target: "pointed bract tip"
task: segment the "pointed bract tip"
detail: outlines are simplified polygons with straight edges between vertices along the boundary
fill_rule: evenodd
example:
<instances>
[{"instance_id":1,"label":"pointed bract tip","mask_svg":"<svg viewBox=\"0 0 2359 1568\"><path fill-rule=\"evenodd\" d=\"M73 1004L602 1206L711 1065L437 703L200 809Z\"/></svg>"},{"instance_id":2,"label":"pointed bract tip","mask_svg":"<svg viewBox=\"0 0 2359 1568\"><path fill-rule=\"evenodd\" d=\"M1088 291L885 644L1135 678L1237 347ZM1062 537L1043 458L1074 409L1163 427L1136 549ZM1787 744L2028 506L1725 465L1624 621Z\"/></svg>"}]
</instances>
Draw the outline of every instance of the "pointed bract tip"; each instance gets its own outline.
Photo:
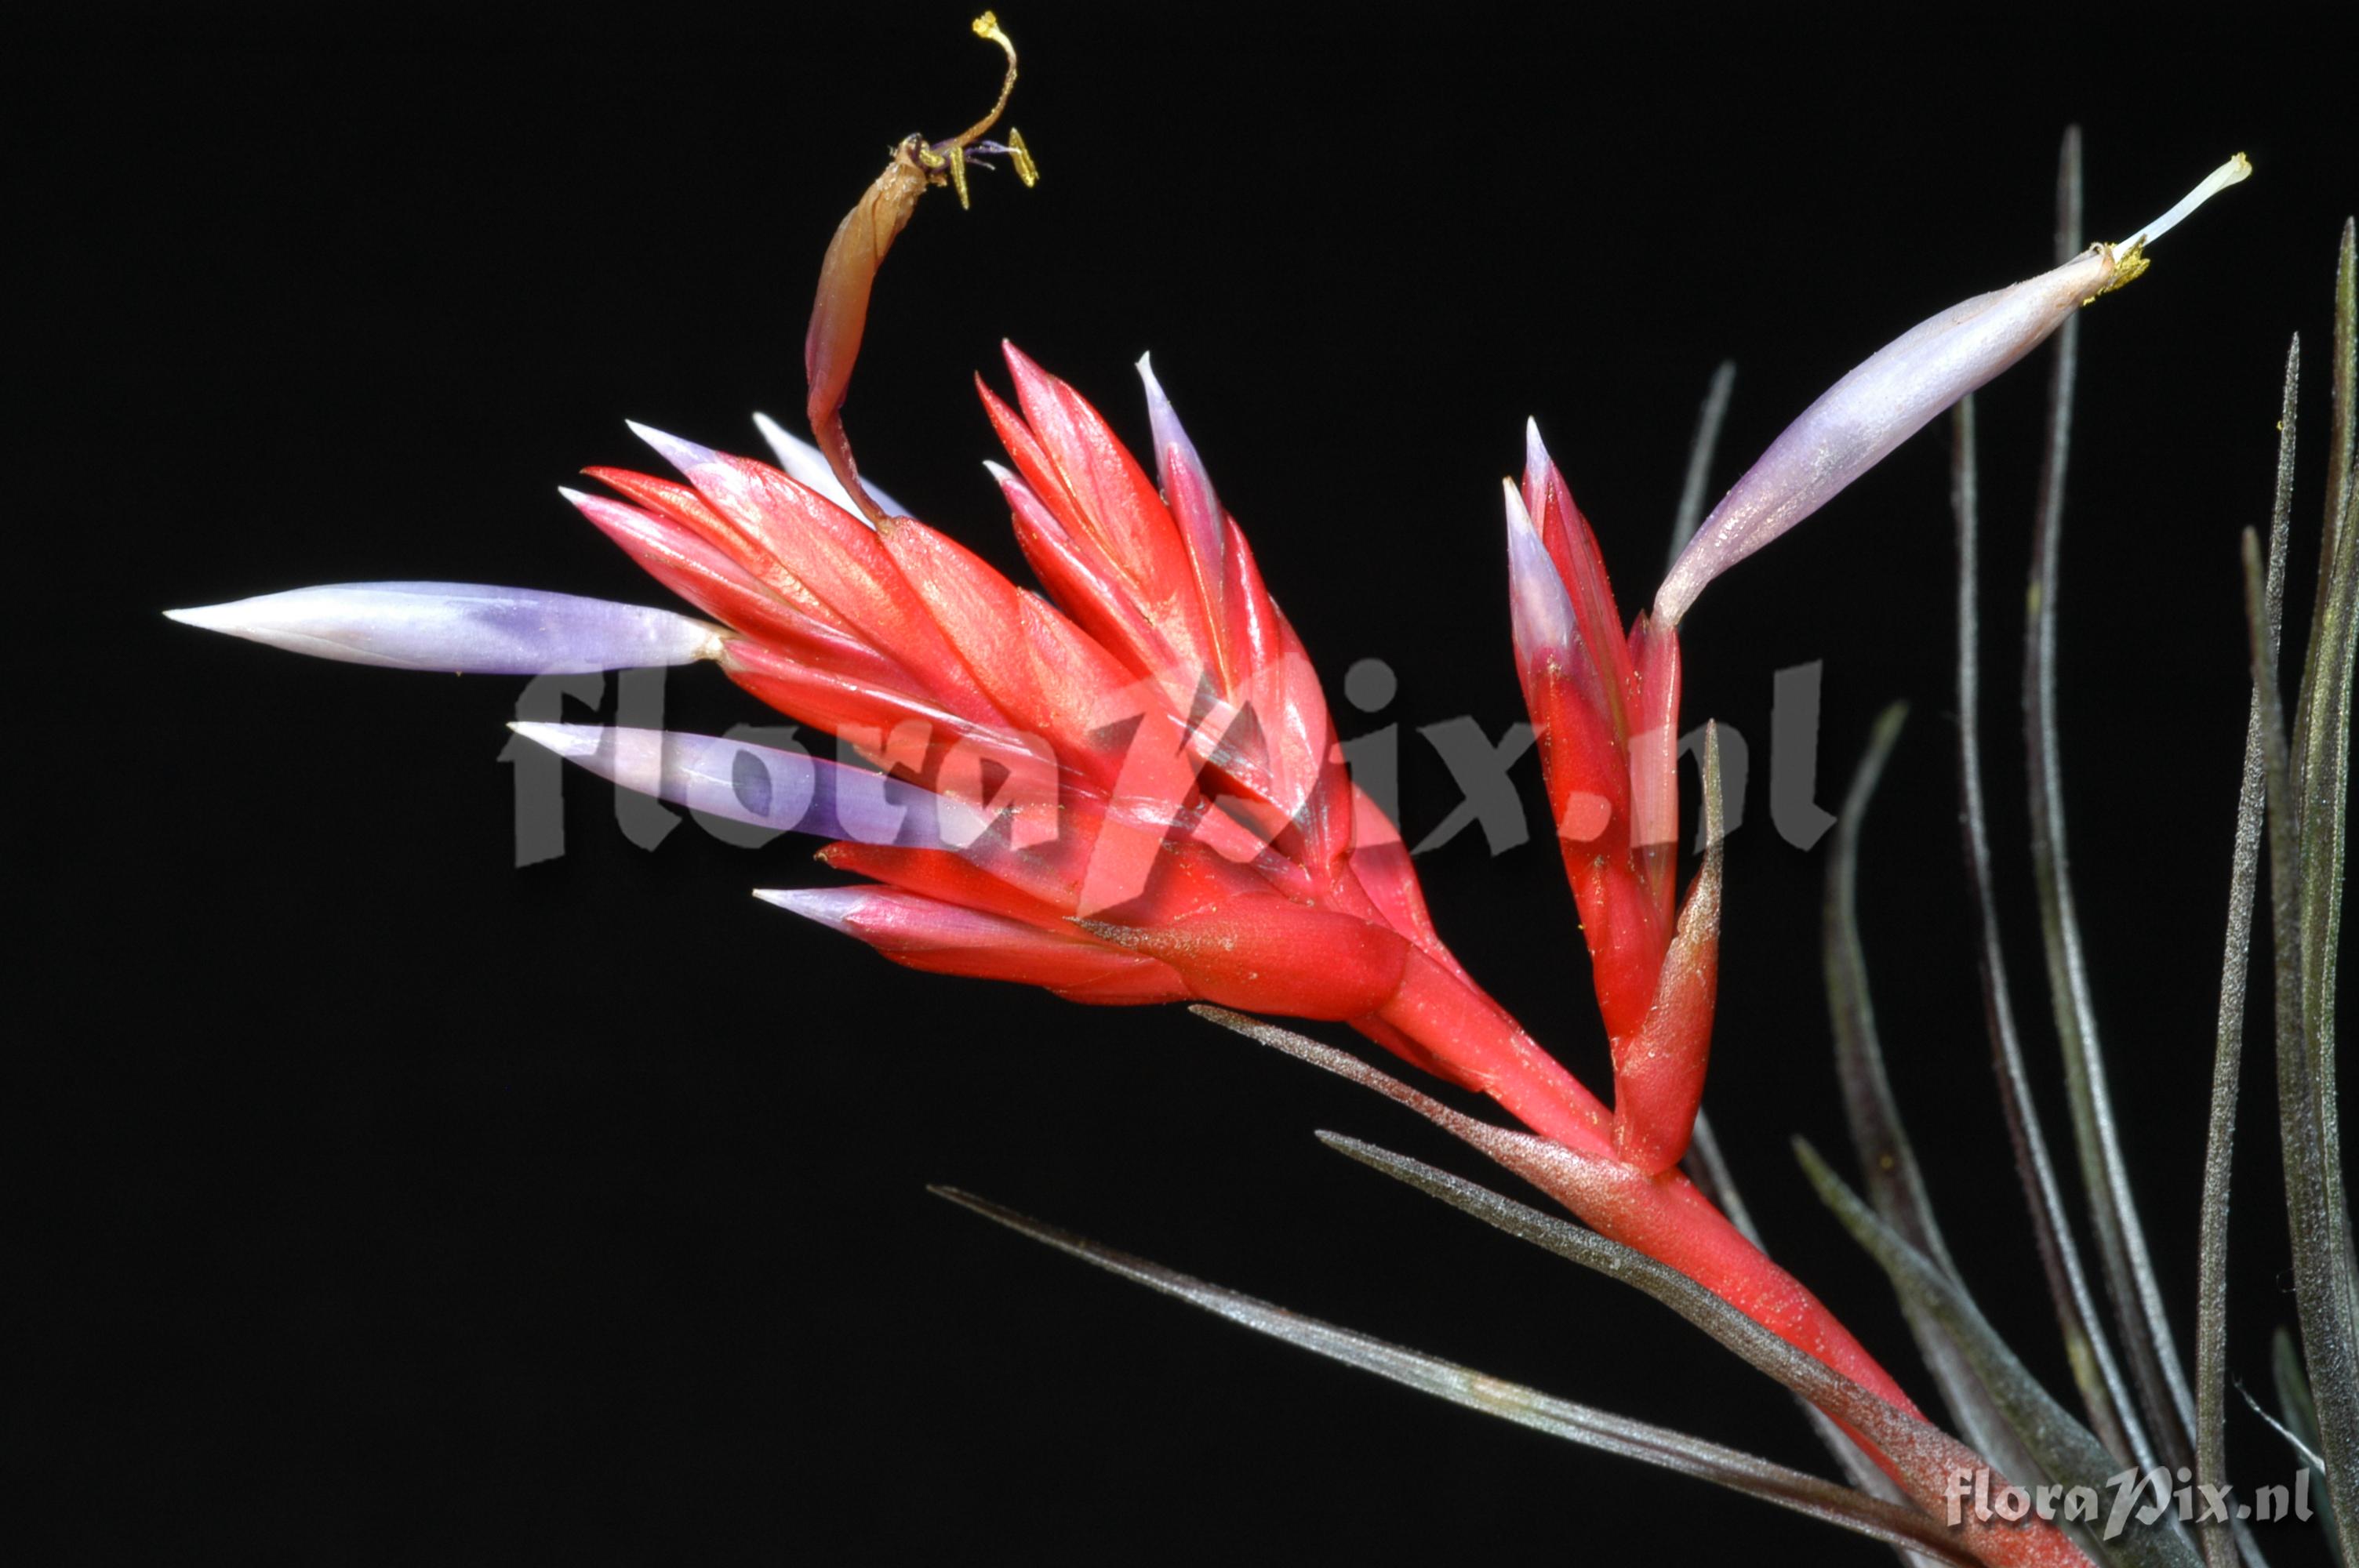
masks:
<instances>
[{"instance_id":1,"label":"pointed bract tip","mask_svg":"<svg viewBox=\"0 0 2359 1568\"><path fill-rule=\"evenodd\" d=\"M1502 479L1507 528L1513 633L1518 653L1527 657L1570 646L1575 638L1573 611L1568 589L1532 522L1514 480Z\"/></svg>"},{"instance_id":2,"label":"pointed bract tip","mask_svg":"<svg viewBox=\"0 0 2359 1568\"><path fill-rule=\"evenodd\" d=\"M1141 380L1151 411L1159 412L1168 416L1170 410L1169 400L1152 367L1151 353L1142 353L1135 367Z\"/></svg>"},{"instance_id":3,"label":"pointed bract tip","mask_svg":"<svg viewBox=\"0 0 2359 1568\"><path fill-rule=\"evenodd\" d=\"M755 889L754 897L838 931L848 931L852 918L867 895L864 890L855 888L825 889Z\"/></svg>"},{"instance_id":4,"label":"pointed bract tip","mask_svg":"<svg viewBox=\"0 0 2359 1568\"><path fill-rule=\"evenodd\" d=\"M1513 477L1503 477L1501 481L1507 525L1512 547L1519 538L1528 536L1537 541L1537 534L1521 493Z\"/></svg>"},{"instance_id":5,"label":"pointed bract tip","mask_svg":"<svg viewBox=\"0 0 2359 1568\"><path fill-rule=\"evenodd\" d=\"M1536 416L1527 416L1525 433L1526 449L1527 480L1536 483L1539 482L1550 470L1552 462L1538 428Z\"/></svg>"},{"instance_id":6,"label":"pointed bract tip","mask_svg":"<svg viewBox=\"0 0 2359 1568\"><path fill-rule=\"evenodd\" d=\"M713 461L717 455L713 450L635 421L626 420L625 424L632 433L653 449L684 476L695 468Z\"/></svg>"},{"instance_id":7,"label":"pointed bract tip","mask_svg":"<svg viewBox=\"0 0 2359 1568\"><path fill-rule=\"evenodd\" d=\"M1207 599L1217 605L1223 594L1226 537L1224 515L1210 475L1177 413L1153 371L1150 355L1142 355L1136 365L1145 392L1155 449L1155 468L1162 493L1182 528L1202 575Z\"/></svg>"},{"instance_id":8,"label":"pointed bract tip","mask_svg":"<svg viewBox=\"0 0 2359 1568\"><path fill-rule=\"evenodd\" d=\"M595 754L603 742L605 730L598 726L532 721L512 721L506 726L515 733L564 758L580 758Z\"/></svg>"},{"instance_id":9,"label":"pointed bract tip","mask_svg":"<svg viewBox=\"0 0 2359 1568\"><path fill-rule=\"evenodd\" d=\"M1003 358L1008 368L1020 404L1028 394L1036 397L1046 392L1071 396L1071 389L1010 341L1002 341Z\"/></svg>"}]
</instances>

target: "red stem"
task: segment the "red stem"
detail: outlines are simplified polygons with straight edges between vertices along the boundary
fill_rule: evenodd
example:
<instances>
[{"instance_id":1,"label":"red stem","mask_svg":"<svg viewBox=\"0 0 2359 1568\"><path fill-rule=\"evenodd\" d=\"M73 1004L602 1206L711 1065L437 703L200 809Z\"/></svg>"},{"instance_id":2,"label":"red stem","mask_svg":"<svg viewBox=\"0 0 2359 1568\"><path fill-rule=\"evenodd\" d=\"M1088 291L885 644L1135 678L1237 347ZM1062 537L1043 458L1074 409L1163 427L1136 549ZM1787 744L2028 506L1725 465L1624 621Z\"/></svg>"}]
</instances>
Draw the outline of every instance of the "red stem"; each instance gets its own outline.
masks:
<instances>
[{"instance_id":1,"label":"red stem","mask_svg":"<svg viewBox=\"0 0 2359 1568\"><path fill-rule=\"evenodd\" d=\"M1649 1179L1615 1155L1611 1113L1485 993L1419 954L1413 957L1400 991L1379 1017L1490 1095L1526 1126L1590 1159L1614 1163L1628 1179L1549 1189L1592 1228L1685 1273L1784 1339L1911 1415L1920 1413L1900 1387L1813 1294L1748 1240L1681 1172L1673 1170Z\"/></svg>"}]
</instances>

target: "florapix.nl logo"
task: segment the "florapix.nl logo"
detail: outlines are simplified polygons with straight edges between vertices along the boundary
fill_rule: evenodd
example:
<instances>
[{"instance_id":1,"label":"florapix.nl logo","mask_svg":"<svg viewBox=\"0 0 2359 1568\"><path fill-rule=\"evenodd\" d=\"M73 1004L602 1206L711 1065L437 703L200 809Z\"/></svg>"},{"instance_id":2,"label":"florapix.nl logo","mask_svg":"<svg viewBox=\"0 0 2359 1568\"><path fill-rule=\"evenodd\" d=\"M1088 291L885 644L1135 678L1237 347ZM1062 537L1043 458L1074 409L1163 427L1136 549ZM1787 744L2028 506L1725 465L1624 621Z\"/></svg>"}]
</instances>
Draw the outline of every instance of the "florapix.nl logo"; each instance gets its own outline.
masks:
<instances>
[{"instance_id":1,"label":"florapix.nl logo","mask_svg":"<svg viewBox=\"0 0 2359 1568\"><path fill-rule=\"evenodd\" d=\"M1000 738L986 745L904 723L886 732L815 736L790 723L741 723L712 738L665 731L666 669L538 676L522 687L516 707L519 734L500 754L514 771L515 864L525 867L565 853L564 771L569 760L613 781L614 820L629 842L652 850L687 818L724 843L756 849L788 832L963 849L997 821L1018 846L1053 832L1058 782L1050 749ZM1375 826L1408 837L1412 854L1429 854L1478 829L1489 854L1500 856L1534 841L1532 813L1516 778L1536 747L1533 725L1519 719L1495 735L1470 713L1410 724L1393 715L1399 676L1385 660L1365 657L1347 669L1342 690L1361 722L1335 742L1335 756L1382 816ZM1190 759L1219 758L1225 731L1257 722L1251 700L1192 716L1178 729L1138 720L1154 708L1143 696L1137 707L1101 716L1108 727L1129 723L1122 817L1153 836L1174 831L1211 834L1235 854L1264 845L1285 826L1284 813L1203 789L1209 771ZM1766 749L1724 720L1712 725L1720 757L1723 833L1744 826L1757 772L1766 770L1768 821L1785 843L1809 849L1836 820L1817 798L1823 662L1815 660L1774 672ZM1404 764L1410 747L1423 747L1446 773L1456 799L1404 809ZM1087 902L1104 908L1137 892L1124 870L1110 863ZM1675 737L1677 754L1701 766L1707 730L1700 725ZM1554 832L1577 839L1583 832L1578 796ZM919 760L932 758L933 787L920 790L908 781ZM1119 857L1119 840L1102 840L1092 855ZM568 718L604 713L605 725L567 723Z\"/></svg>"}]
</instances>

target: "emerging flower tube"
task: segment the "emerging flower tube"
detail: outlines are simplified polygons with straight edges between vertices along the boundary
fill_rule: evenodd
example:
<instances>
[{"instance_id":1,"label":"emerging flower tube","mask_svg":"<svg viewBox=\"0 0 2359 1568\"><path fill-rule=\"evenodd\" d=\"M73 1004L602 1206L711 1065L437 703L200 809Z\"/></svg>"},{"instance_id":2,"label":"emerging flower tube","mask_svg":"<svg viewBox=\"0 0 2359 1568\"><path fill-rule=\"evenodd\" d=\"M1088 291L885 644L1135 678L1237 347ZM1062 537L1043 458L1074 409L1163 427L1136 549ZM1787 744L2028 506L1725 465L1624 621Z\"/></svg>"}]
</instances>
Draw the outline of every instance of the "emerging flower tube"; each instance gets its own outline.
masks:
<instances>
[{"instance_id":1,"label":"emerging flower tube","mask_svg":"<svg viewBox=\"0 0 2359 1568\"><path fill-rule=\"evenodd\" d=\"M720 658L725 629L671 611L538 590L440 582L375 582L305 588L216 605L164 612L174 621L313 656L399 669L501 675L569 674L678 665Z\"/></svg>"},{"instance_id":2,"label":"emerging flower tube","mask_svg":"<svg viewBox=\"0 0 2359 1568\"><path fill-rule=\"evenodd\" d=\"M1780 434L1707 517L1657 592L1657 622L1675 627L1710 580L1808 517L1935 416L2017 362L2053 333L2073 310L2141 276L2148 265L2144 250L2212 194L2248 177L2252 167L2241 152L2212 174L2162 217L2119 244L2099 243L2039 276L1970 298L1921 322L1847 373Z\"/></svg>"}]
</instances>

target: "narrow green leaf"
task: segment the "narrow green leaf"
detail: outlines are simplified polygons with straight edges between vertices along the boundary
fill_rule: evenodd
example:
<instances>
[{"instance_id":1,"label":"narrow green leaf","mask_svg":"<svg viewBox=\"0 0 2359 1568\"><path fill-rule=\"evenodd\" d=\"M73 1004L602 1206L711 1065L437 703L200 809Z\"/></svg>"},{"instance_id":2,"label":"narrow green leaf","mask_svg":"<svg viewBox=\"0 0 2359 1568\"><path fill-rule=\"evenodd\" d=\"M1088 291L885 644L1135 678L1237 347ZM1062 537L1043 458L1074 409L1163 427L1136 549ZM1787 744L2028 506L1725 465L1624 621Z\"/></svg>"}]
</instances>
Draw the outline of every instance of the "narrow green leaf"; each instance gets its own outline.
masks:
<instances>
[{"instance_id":1,"label":"narrow green leaf","mask_svg":"<svg viewBox=\"0 0 2359 1568\"><path fill-rule=\"evenodd\" d=\"M1755 1247L1767 1250L1722 1151L1708 1116L1699 1109L1685 1165L1697 1185ZM1794 1395L1796 1404L1852 1485L1873 1497L1905 1503L1905 1495L1840 1426L1807 1400ZM1902 1549L1902 1560L1912 1563L1923 1561Z\"/></svg>"},{"instance_id":2,"label":"narrow green leaf","mask_svg":"<svg viewBox=\"0 0 2359 1568\"><path fill-rule=\"evenodd\" d=\"M1859 846L1869 806L1908 714L1906 703L1894 703L1880 715L1838 816L1828 864L1822 918L1822 954L1836 1062L1849 1130L1875 1209L1899 1234L1949 1273L1955 1272L1887 1076L1869 984L1857 907ZM1901 1304L1913 1338L1962 1437L2008 1475L2029 1486L2047 1478L1951 1339L1919 1305L1904 1294Z\"/></svg>"},{"instance_id":3,"label":"narrow green leaf","mask_svg":"<svg viewBox=\"0 0 2359 1568\"><path fill-rule=\"evenodd\" d=\"M2039 1118L2016 1018L1994 886L1980 723L1979 514L1973 400L1971 395L1959 403L1953 416L1952 500L1958 559L1956 693L1963 851L1974 904L1978 964L1995 1073L2034 1242L2083 1409L2110 1452L2147 1469L2157 1459L2104 1330L2077 1241L2068 1220L2060 1179Z\"/></svg>"},{"instance_id":4,"label":"narrow green leaf","mask_svg":"<svg viewBox=\"0 0 2359 1568\"><path fill-rule=\"evenodd\" d=\"M1700 1108L1685 1163L1692 1180L1755 1247L1764 1247L1762 1237L1729 1167L1708 1117Z\"/></svg>"},{"instance_id":5,"label":"narrow green leaf","mask_svg":"<svg viewBox=\"0 0 2359 1568\"><path fill-rule=\"evenodd\" d=\"M1693 1281L1628 1249L1616 1248L1640 1268L1660 1271L1684 1288L1680 1300L1704 1299L1702 1311L1722 1313L1744 1326L1732 1328L1731 1346L1776 1377L1787 1372L1803 1381L1795 1390L1848 1427L1893 1463L1897 1479L1911 1500L1930 1514L1947 1510L1935 1479L1984 1465L1980 1455L1945 1433L1886 1403L1807 1354L1801 1353ZM1551 1195L1572 1191L1593 1199L1617 1183L1639 1178L1627 1167L1575 1154L1549 1140L1485 1123L1455 1111L1349 1054L1297 1033L1222 1009L1199 1004L1190 1011L1258 1042L1361 1084L1414 1110ZM1567 1226L1567 1230L1613 1247L1590 1232ZM1564 1225L1528 1209L1534 1218ZM1968 1515L1968 1536L1978 1528Z\"/></svg>"},{"instance_id":6,"label":"narrow green leaf","mask_svg":"<svg viewBox=\"0 0 2359 1568\"><path fill-rule=\"evenodd\" d=\"M1343 1135L1322 1131L1318 1135L1328 1146L1518 1238L1644 1292L1711 1336L1731 1352L1860 1433L1887 1454L1911 1456L1899 1466L1906 1475L1951 1474L1981 1467L1984 1460L1957 1440L1891 1404L1763 1326L1690 1278L1631 1249L1430 1165ZM1914 1498L1928 1513L1938 1513L1942 1500L1930 1490Z\"/></svg>"},{"instance_id":7,"label":"narrow green leaf","mask_svg":"<svg viewBox=\"0 0 2359 1568\"><path fill-rule=\"evenodd\" d=\"M2297 817L2303 1091L2310 1104L2285 1123L2288 1202L2294 1212L2295 1279L2305 1357L2312 1380L2332 1504L2344 1521L2359 1516L2359 1278L2341 1148L2334 1024L2344 870L2354 654L2359 637L2359 537L2353 534L2354 496L2355 341L2359 332L2359 290L2354 289L2354 226L2346 219L2337 263L2332 440L2316 604L2293 741ZM2284 1006L2280 998L2280 1095L2288 1093ZM2297 1152L2292 1132L2299 1121L2306 1146Z\"/></svg>"},{"instance_id":8,"label":"narrow green leaf","mask_svg":"<svg viewBox=\"0 0 2359 1568\"><path fill-rule=\"evenodd\" d=\"M1953 1272L1954 1267L1934 1216L1914 1150L1900 1119L1886 1073L1868 979L1857 909L1857 873L1860 842L1867 811L1907 718L1908 704L1895 702L1882 712L1849 785L1832 840L1822 909L1822 957L1839 1077L1850 1131L1875 1208L1914 1246Z\"/></svg>"},{"instance_id":9,"label":"narrow green leaf","mask_svg":"<svg viewBox=\"0 0 2359 1568\"><path fill-rule=\"evenodd\" d=\"M2250 697L2246 742L2232 860L2229 908L2223 962L2212 1086L2199 1230L2196 1480L2213 1488L2227 1486L2225 1452L2228 1216L2237 1095L2241 1072L2251 936L2265 810L2265 723L2258 687ZM2265 592L2267 646L2273 661L2279 643L2294 470L2300 343L2298 335L2288 349L2281 404L2280 438ZM2208 1522L2198 1531L2209 1568L2227 1568L2235 1557L2229 1533Z\"/></svg>"},{"instance_id":10,"label":"narrow green leaf","mask_svg":"<svg viewBox=\"0 0 2359 1568\"><path fill-rule=\"evenodd\" d=\"M2269 1417L2246 1392L2246 1400L2299 1450L2302 1460L2322 1470L2324 1463L2318 1451L2321 1444L2315 1402L2292 1335L2280 1326L2272 1336L2271 1358L2272 1380L2283 1418L2282 1423ZM2337 1561L2347 1561L2343 1552L2338 1521L2330 1499L2321 1498L2317 1504L2321 1524Z\"/></svg>"},{"instance_id":11,"label":"narrow green leaf","mask_svg":"<svg viewBox=\"0 0 2359 1568\"><path fill-rule=\"evenodd\" d=\"M2145 1421L2170 1467L2190 1465L2194 1410L2142 1227L2133 1203L2098 1029L2071 874L2065 828L2057 700L2057 639L2060 549L2077 355L2077 318L2056 333L2047 439L2034 533L2023 687L2034 867L2054 1016L2061 1043L2075 1145L2109 1298ZM2059 263L2081 250L2081 181L2078 135L2068 134L2060 176L2057 245Z\"/></svg>"},{"instance_id":12,"label":"narrow green leaf","mask_svg":"<svg viewBox=\"0 0 2359 1568\"><path fill-rule=\"evenodd\" d=\"M1805 1140L1796 1139L1795 1150L1813 1187L1850 1233L1886 1272L1897 1291L1943 1331L1994 1399L2011 1428L2048 1474L2060 1483L2102 1489L2119 1467L2111 1454L2023 1366L1951 1273L1908 1241L1848 1188ZM2198 1568L2201 1559L2184 1531L2167 1513L2155 1528L2129 1528L2114 1540L2097 1543L2110 1560L2141 1568Z\"/></svg>"},{"instance_id":13,"label":"narrow green leaf","mask_svg":"<svg viewBox=\"0 0 2359 1568\"><path fill-rule=\"evenodd\" d=\"M2256 685L2261 693L2264 721L2281 1150L2293 1251L2295 1292L2305 1360L2311 1375L2328 1497L2339 1519L2359 1517L2359 1280L2354 1280L2348 1213L2342 1206L2339 1145L2332 1132L2333 1084L2314 1080L2316 1030L2304 1011L2310 993L2305 966L2304 845L2290 773L2289 752L2274 665L2267 646L2266 584L2256 535L2249 528L2243 535L2248 630ZM2313 628L2314 643L2324 629Z\"/></svg>"},{"instance_id":14,"label":"narrow green leaf","mask_svg":"<svg viewBox=\"0 0 2359 1568\"><path fill-rule=\"evenodd\" d=\"M1973 1568L1975 1562L1947 1531L1918 1511L1693 1436L1579 1405L1370 1336L1313 1319L1122 1252L956 1189L937 1186L929 1190L997 1223L1126 1279L1170 1295L1258 1333L1463 1406L1587 1446L1702 1479L1940 1562Z\"/></svg>"}]
</instances>

